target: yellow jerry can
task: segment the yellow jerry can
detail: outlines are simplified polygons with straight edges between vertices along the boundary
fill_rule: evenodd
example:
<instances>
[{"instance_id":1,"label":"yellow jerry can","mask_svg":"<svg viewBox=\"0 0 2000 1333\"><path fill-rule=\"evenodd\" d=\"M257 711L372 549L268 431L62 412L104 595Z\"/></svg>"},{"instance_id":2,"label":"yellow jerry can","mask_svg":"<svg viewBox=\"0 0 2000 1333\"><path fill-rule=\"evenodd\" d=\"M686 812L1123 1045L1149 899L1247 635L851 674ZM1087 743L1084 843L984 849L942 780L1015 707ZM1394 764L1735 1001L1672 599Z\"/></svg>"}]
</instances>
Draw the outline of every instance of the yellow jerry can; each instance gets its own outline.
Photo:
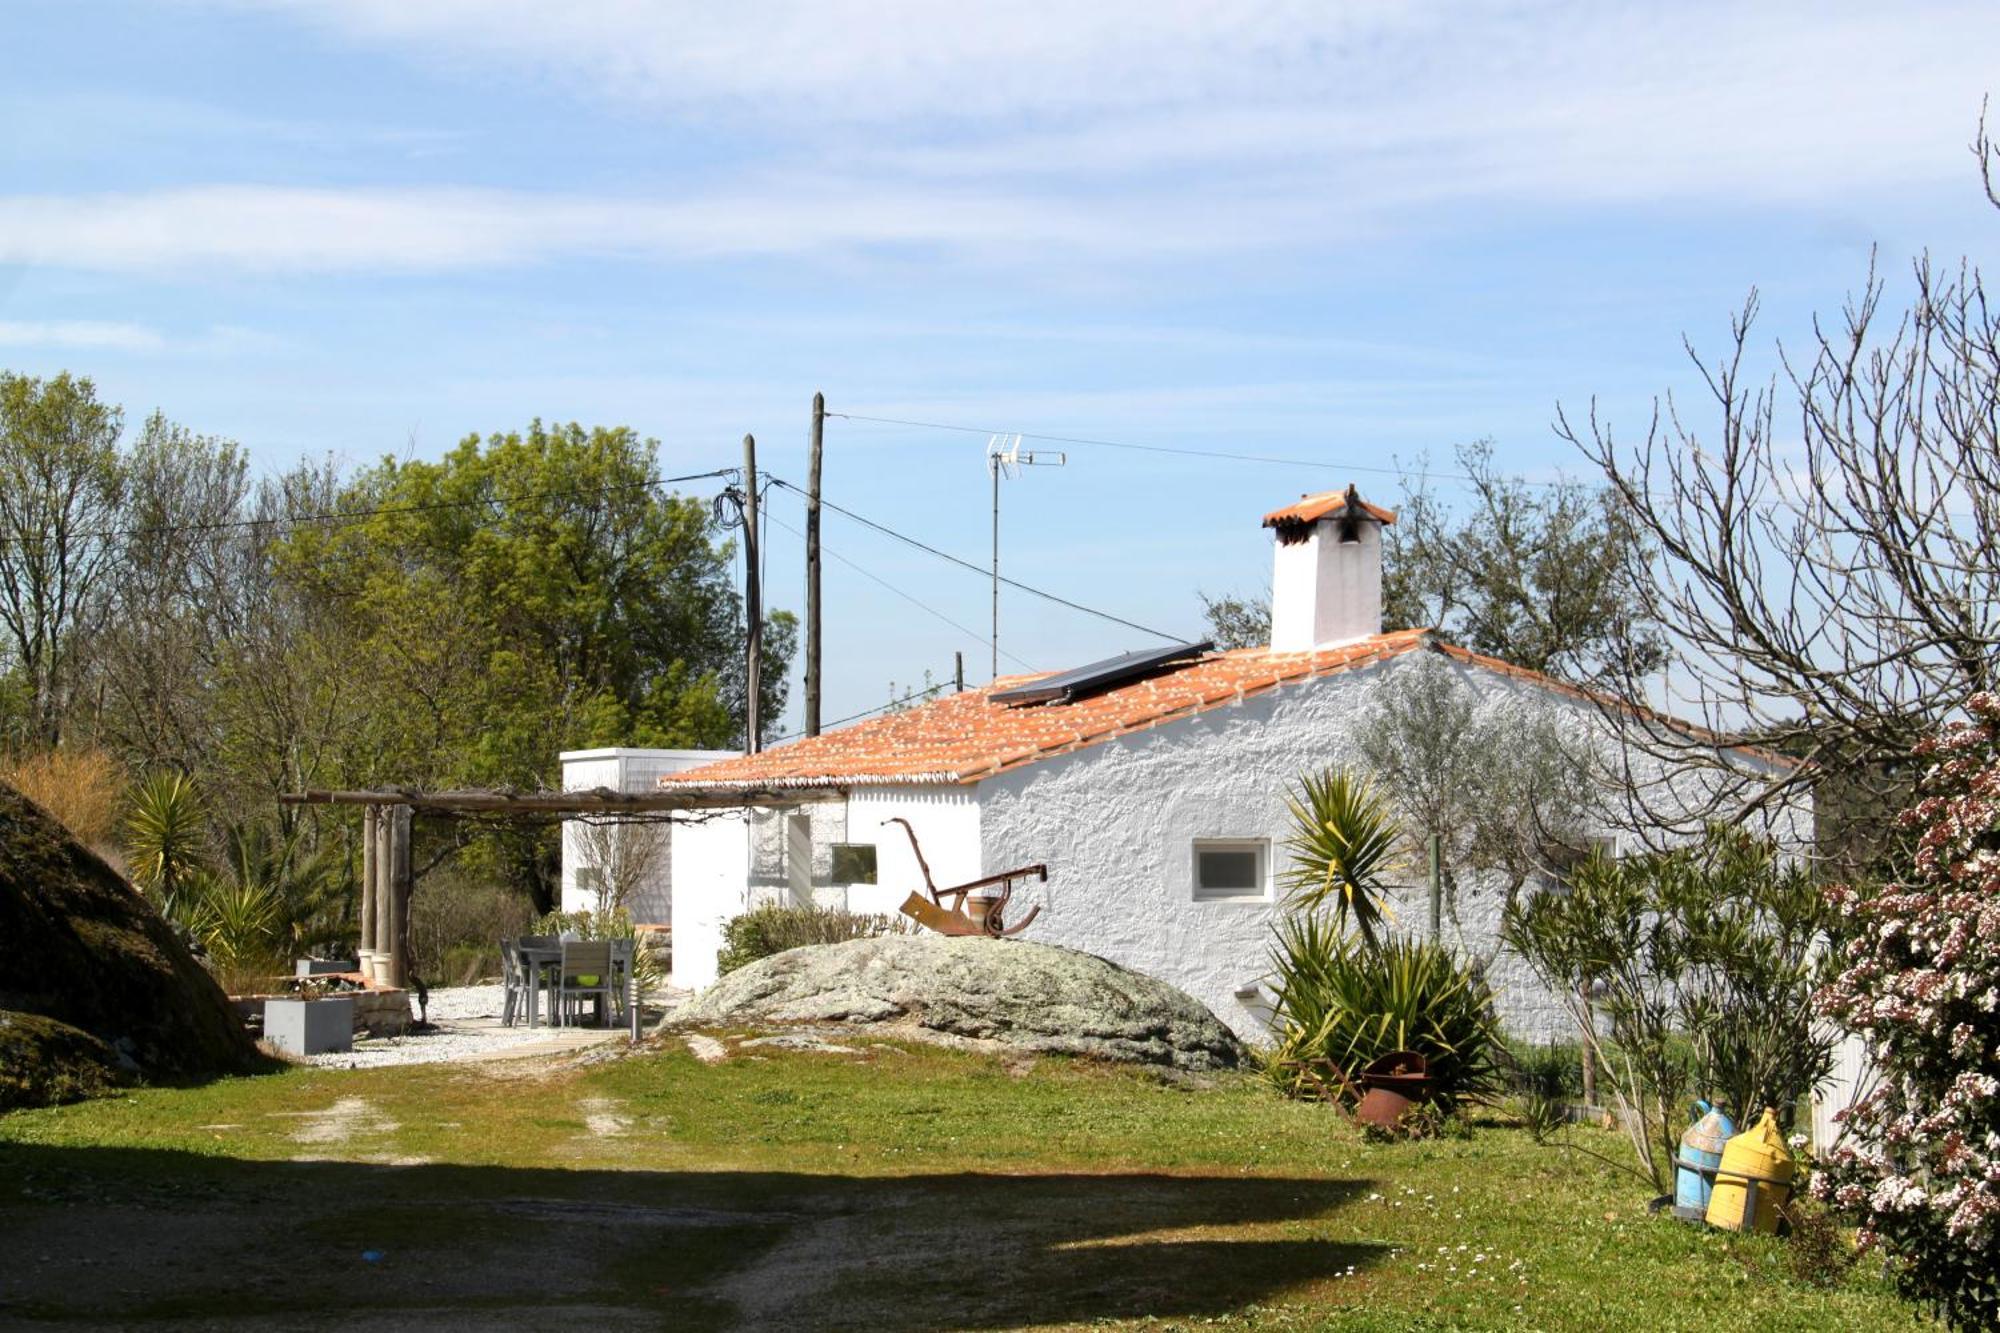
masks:
<instances>
[{"instance_id":1,"label":"yellow jerry can","mask_svg":"<svg viewBox=\"0 0 2000 1333\"><path fill-rule=\"evenodd\" d=\"M1795 1163L1783 1140L1772 1108L1766 1108L1756 1125L1726 1140L1705 1217L1708 1224L1724 1229L1775 1233L1780 1210L1789 1196Z\"/></svg>"}]
</instances>

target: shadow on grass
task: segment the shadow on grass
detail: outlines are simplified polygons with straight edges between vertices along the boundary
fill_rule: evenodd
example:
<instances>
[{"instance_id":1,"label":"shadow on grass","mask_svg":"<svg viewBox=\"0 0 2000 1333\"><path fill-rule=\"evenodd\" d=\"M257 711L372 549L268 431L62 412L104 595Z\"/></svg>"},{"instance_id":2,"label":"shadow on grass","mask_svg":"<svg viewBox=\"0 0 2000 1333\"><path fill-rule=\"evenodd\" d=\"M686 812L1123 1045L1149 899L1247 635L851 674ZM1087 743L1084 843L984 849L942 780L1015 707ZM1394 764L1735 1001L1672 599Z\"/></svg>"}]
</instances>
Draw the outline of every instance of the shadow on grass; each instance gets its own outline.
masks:
<instances>
[{"instance_id":1,"label":"shadow on grass","mask_svg":"<svg viewBox=\"0 0 2000 1333\"><path fill-rule=\"evenodd\" d=\"M258 1162L173 1151L0 1145L0 1317L94 1323L151 1320L370 1326L530 1318L539 1329L586 1323L594 1327L982 1328L1140 1316L1212 1317L1377 1263L1386 1247L1321 1239L1312 1221L1369 1187L1361 1180L1131 1174L859 1176L758 1171L617 1171L343 1162Z\"/></svg>"}]
</instances>

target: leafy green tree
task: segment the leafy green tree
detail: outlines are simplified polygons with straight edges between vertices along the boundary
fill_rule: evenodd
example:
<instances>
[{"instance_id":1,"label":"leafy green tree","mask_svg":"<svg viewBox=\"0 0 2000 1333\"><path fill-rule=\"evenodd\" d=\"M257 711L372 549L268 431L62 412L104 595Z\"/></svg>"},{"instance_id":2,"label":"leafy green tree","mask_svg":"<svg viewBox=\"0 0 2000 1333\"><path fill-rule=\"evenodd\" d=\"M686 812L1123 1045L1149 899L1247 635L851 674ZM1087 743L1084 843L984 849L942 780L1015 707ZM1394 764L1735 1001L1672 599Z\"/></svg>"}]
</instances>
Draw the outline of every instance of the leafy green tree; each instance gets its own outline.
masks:
<instances>
[{"instance_id":1,"label":"leafy green tree","mask_svg":"<svg viewBox=\"0 0 2000 1333\"><path fill-rule=\"evenodd\" d=\"M1384 530L1384 619L1388 627L1436 627L1451 642L1560 679L1583 682L1644 677L1662 662L1663 645L1647 619L1645 592L1637 571L1645 565L1647 547L1614 490L1568 480L1538 485L1497 471L1490 440L1457 447L1455 463L1468 478L1472 502L1461 512L1446 506L1423 479L1406 480L1397 523Z\"/></svg>"},{"instance_id":2,"label":"leafy green tree","mask_svg":"<svg viewBox=\"0 0 2000 1333\"><path fill-rule=\"evenodd\" d=\"M350 523L300 525L278 541L274 556L280 584L304 600L291 652L328 655L319 707L358 715L330 744L327 768L354 782L537 787L551 784L559 750L611 744L723 748L740 743L744 715L741 607L730 578L731 549L703 501L664 491L655 445L628 430L535 424L523 432L468 438L437 462L385 460L342 486L332 508L370 512ZM556 842L542 830L508 830L475 839L467 854L525 890L545 910L555 897ZM764 718L780 715L795 634L793 617L777 612L765 627ZM290 704L258 710L275 721L310 712Z\"/></svg>"}]
</instances>

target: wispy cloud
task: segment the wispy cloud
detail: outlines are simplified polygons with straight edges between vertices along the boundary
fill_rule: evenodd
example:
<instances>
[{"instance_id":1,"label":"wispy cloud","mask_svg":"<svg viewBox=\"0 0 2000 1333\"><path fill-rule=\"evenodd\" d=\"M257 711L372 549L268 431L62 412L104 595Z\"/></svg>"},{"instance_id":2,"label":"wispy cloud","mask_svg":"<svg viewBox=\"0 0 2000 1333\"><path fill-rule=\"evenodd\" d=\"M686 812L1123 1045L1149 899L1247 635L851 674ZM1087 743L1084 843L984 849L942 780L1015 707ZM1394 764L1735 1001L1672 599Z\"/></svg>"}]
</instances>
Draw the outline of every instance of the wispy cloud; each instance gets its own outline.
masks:
<instances>
[{"instance_id":1,"label":"wispy cloud","mask_svg":"<svg viewBox=\"0 0 2000 1333\"><path fill-rule=\"evenodd\" d=\"M156 330L135 323L92 321L0 321L0 346L39 349L99 349L129 351L154 351L166 346L166 339Z\"/></svg>"},{"instance_id":2,"label":"wispy cloud","mask_svg":"<svg viewBox=\"0 0 2000 1333\"><path fill-rule=\"evenodd\" d=\"M0 196L0 261L115 270L224 266L256 271L451 270L529 264L570 257L870 256L1131 274L1158 258L1309 251L1325 255L1358 238L1483 226L1507 212L1561 214L1602 207L1753 211L1775 205L1833 208L1940 184L1967 189L1964 144L2000 43L2000 6L1941 2L1922 11L1847 4L1608 6L1573 0L1490 0L1445 11L1391 3L1022 0L1007 6L937 5L915 0L777 0L725 7L618 0L556 6L529 0L286 0L280 10L348 41L489 81L496 69L651 113L718 149L665 193L200 183L139 193Z\"/></svg>"}]
</instances>

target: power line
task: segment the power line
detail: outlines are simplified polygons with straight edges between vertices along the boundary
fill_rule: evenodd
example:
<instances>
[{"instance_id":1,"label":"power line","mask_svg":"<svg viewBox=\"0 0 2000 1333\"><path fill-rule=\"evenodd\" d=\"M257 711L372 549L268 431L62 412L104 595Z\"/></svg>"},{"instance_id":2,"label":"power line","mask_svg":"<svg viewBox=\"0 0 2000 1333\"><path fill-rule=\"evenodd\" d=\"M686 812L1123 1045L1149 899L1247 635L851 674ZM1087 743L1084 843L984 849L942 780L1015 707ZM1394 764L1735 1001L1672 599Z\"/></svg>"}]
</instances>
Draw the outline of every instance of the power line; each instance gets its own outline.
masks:
<instances>
[{"instance_id":1,"label":"power line","mask_svg":"<svg viewBox=\"0 0 2000 1333\"><path fill-rule=\"evenodd\" d=\"M829 729L905 706L916 700L924 699L954 685L952 681L943 681L926 688L862 711L824 723L822 727L822 734ZM803 731L787 733L772 739L773 743L794 739L804 735Z\"/></svg>"},{"instance_id":2,"label":"power line","mask_svg":"<svg viewBox=\"0 0 2000 1333\"><path fill-rule=\"evenodd\" d=\"M1090 447L1099 447L1149 453L1319 469L1343 473L1361 472L1404 478L1412 473L1407 469L1268 455L1249 454L1102 439L984 428L969 425L828 411L825 415L860 422L981 435L1013 435L1025 439ZM1418 474L1423 477L1476 483L1480 479L1467 474L1423 470ZM1557 487L1567 482L1516 478L1527 485Z\"/></svg>"},{"instance_id":3,"label":"power line","mask_svg":"<svg viewBox=\"0 0 2000 1333\"><path fill-rule=\"evenodd\" d=\"M1001 583L1058 605L1174 643L1185 641L1183 636L1167 633L1079 603L1002 575ZM824 508L831 509L874 530L936 557L985 577L991 577L991 570L941 550L827 500L822 496L820 502ZM774 476L772 482L802 495L803 491L792 484Z\"/></svg>"},{"instance_id":4,"label":"power line","mask_svg":"<svg viewBox=\"0 0 2000 1333\"><path fill-rule=\"evenodd\" d=\"M348 522L380 515L429 512L477 506L522 504L534 501L558 498L598 497L680 483L738 475L738 468L722 468L703 473L653 479L594 488L572 488L382 506L301 514L67 533L66 541L158 536L179 533L215 532L264 526ZM17 544L19 538L0 539L0 546Z\"/></svg>"},{"instance_id":5,"label":"power line","mask_svg":"<svg viewBox=\"0 0 2000 1333\"><path fill-rule=\"evenodd\" d=\"M839 561L861 575L912 604L963 634L982 646L993 647L992 643L940 611L853 561L828 547L822 541L821 552ZM796 536L803 538L803 533L772 513L766 512L766 519ZM1031 664L1004 650L1000 650L1003 655L1028 670L1035 670ZM822 497L823 506L827 503Z\"/></svg>"}]
</instances>

